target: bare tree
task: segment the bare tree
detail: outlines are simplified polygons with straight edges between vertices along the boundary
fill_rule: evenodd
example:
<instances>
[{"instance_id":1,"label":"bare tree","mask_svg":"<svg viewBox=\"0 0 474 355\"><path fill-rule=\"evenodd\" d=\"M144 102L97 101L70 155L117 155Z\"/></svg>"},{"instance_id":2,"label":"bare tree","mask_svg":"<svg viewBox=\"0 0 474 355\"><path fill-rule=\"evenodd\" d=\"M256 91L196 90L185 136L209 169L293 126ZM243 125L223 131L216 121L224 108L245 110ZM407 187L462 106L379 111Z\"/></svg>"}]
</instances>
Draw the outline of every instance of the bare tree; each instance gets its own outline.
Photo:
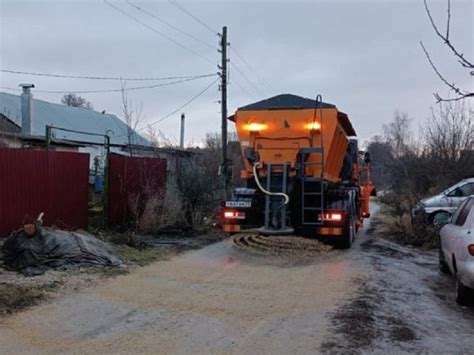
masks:
<instances>
[{"instance_id":1,"label":"bare tree","mask_svg":"<svg viewBox=\"0 0 474 355\"><path fill-rule=\"evenodd\" d=\"M366 151L370 153L372 161L371 168L372 173L371 177L374 184L379 190L388 186L389 182L390 172L390 168L394 158L392 146L387 142L380 136L374 136L367 145Z\"/></svg>"},{"instance_id":2,"label":"bare tree","mask_svg":"<svg viewBox=\"0 0 474 355\"><path fill-rule=\"evenodd\" d=\"M178 144L177 144L176 140L173 139L167 136L161 130L157 130L153 127L149 125L144 135L147 140L152 144L152 146L159 148L176 148Z\"/></svg>"},{"instance_id":3,"label":"bare tree","mask_svg":"<svg viewBox=\"0 0 474 355\"><path fill-rule=\"evenodd\" d=\"M122 112L124 120L127 126L127 132L126 132L129 151L130 156L133 156L134 149L134 145L136 145L136 140L137 136L136 131L137 127L141 120L142 110L142 104L137 108L134 107L132 101L128 97L126 86L126 82L121 81L121 86Z\"/></svg>"},{"instance_id":4,"label":"bare tree","mask_svg":"<svg viewBox=\"0 0 474 355\"><path fill-rule=\"evenodd\" d=\"M429 160L429 170L432 176L438 176L440 181L446 184L452 184L463 178L474 175L474 112L470 109L466 109L464 102L448 102L438 106L437 110L432 109L432 113L423 126L422 131L426 145L424 154Z\"/></svg>"},{"instance_id":5,"label":"bare tree","mask_svg":"<svg viewBox=\"0 0 474 355\"><path fill-rule=\"evenodd\" d=\"M384 134L386 142L389 143L392 149L394 156L399 157L403 155L408 149L410 145L412 138L411 124L411 120L407 114L396 111L393 120L389 123L383 125Z\"/></svg>"},{"instance_id":6,"label":"bare tree","mask_svg":"<svg viewBox=\"0 0 474 355\"><path fill-rule=\"evenodd\" d=\"M76 93L69 93L64 95L61 99L61 103L67 106L69 106L87 109L89 110L93 110L93 107L91 103L84 98L75 94Z\"/></svg>"},{"instance_id":7,"label":"bare tree","mask_svg":"<svg viewBox=\"0 0 474 355\"><path fill-rule=\"evenodd\" d=\"M463 53L459 51L459 49L454 46L450 38L451 14L451 5L450 0L447 1L447 12L446 29L444 33L442 33L432 16L427 0L424 0L425 9L428 17L436 34L443 42L457 59L461 66L469 71L470 77L474 76L474 66L473 62L465 57ZM474 97L474 92L460 88L456 83L451 83L439 70L432 59L422 41L419 42L431 66L440 79L449 89L455 93L456 97L448 99L441 97L438 93L434 93L437 102L446 101L456 101L470 97Z\"/></svg>"},{"instance_id":8,"label":"bare tree","mask_svg":"<svg viewBox=\"0 0 474 355\"><path fill-rule=\"evenodd\" d=\"M183 204L182 208L184 219L184 223L189 227L194 228L202 224L205 217L210 217L218 206L220 185L218 175L218 170L220 163L219 157L212 150L197 150L190 156L186 158L181 158L176 170L176 185Z\"/></svg>"},{"instance_id":9,"label":"bare tree","mask_svg":"<svg viewBox=\"0 0 474 355\"><path fill-rule=\"evenodd\" d=\"M179 160L176 170L176 184L182 203L185 224L192 228L200 225L206 217L211 217L218 207L221 196L222 187L221 180L219 176L219 168L222 162L222 142L220 133L208 133L202 143L196 148L189 148L188 150L193 153L184 159L184 157ZM234 162L234 158L242 160L240 152L240 145L234 150L230 144L228 152L228 159ZM230 134L229 140L235 139L235 134Z\"/></svg>"}]
</instances>

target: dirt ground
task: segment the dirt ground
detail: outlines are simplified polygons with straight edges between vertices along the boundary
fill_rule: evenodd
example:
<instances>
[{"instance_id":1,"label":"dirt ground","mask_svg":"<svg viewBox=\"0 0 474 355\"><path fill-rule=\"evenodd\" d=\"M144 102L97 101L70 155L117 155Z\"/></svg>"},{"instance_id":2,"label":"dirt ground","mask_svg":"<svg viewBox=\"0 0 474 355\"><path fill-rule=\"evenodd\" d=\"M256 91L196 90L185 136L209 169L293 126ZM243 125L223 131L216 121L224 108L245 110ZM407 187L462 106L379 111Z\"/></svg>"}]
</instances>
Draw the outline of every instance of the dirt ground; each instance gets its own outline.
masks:
<instances>
[{"instance_id":1,"label":"dirt ground","mask_svg":"<svg viewBox=\"0 0 474 355\"><path fill-rule=\"evenodd\" d=\"M8 318L0 326L0 344L7 353L21 352L26 353L132 353L244 353L267 352L277 353L317 351L326 336L327 320L324 315L347 297L346 293L357 274L354 270L346 269L343 256L326 254L309 265L299 266L267 264L265 258L254 257L233 247L232 241L225 241L176 257L169 261L158 262L128 275L118 277L92 290L59 299Z\"/></svg>"},{"instance_id":2,"label":"dirt ground","mask_svg":"<svg viewBox=\"0 0 474 355\"><path fill-rule=\"evenodd\" d=\"M124 235L104 234L99 236L111 245L116 255L125 262L126 267L83 267L64 270L51 270L44 274L33 277L26 277L21 273L6 270L3 266L3 257L1 249L4 240L0 240L0 318L39 304L83 290L91 289L104 283L109 278L135 272L138 268L160 260L168 260L175 256L188 250L194 250L221 240L223 235L217 231L211 230L205 234L199 233L192 235L173 234L163 235L134 235L134 247L124 243Z\"/></svg>"},{"instance_id":3,"label":"dirt ground","mask_svg":"<svg viewBox=\"0 0 474 355\"><path fill-rule=\"evenodd\" d=\"M360 233L357 244L349 251L338 251L316 247L322 252L303 263L293 256L265 255L236 247L230 239L141 268L132 273L107 280L93 289L64 296L4 319L0 322L0 347L3 353L55 354L60 353L110 353L243 354L266 353L276 354L341 353L468 353L474 346L472 335L474 311L455 306L452 279L438 273L435 254L402 247L375 237L373 228L367 225L364 233Z\"/></svg>"}]
</instances>

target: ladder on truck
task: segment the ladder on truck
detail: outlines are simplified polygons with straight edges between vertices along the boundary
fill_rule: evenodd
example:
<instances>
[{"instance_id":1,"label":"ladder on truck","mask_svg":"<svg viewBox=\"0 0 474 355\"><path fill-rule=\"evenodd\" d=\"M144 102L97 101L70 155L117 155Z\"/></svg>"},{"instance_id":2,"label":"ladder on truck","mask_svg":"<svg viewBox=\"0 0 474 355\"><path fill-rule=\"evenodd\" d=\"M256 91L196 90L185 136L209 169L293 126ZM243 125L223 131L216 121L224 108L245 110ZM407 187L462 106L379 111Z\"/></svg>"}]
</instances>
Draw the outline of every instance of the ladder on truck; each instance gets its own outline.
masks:
<instances>
[{"instance_id":1,"label":"ladder on truck","mask_svg":"<svg viewBox=\"0 0 474 355\"><path fill-rule=\"evenodd\" d=\"M316 121L317 115L317 111L319 108L319 138L318 140L319 146L315 146L311 143L311 147L300 149L301 169L301 184L302 216L302 226L314 225L318 226L324 224L324 158L323 135L323 120L322 95L316 95L316 105L314 110L313 125ZM312 166L320 169L320 177L306 177L306 168ZM308 161L312 154L320 157L315 161Z\"/></svg>"},{"instance_id":2,"label":"ladder on truck","mask_svg":"<svg viewBox=\"0 0 474 355\"><path fill-rule=\"evenodd\" d=\"M264 234L284 235L293 233L294 229L290 226L289 227L287 212L287 207L281 200L281 196L269 196L267 193L265 196L264 227L259 231ZM279 164L273 163L265 164L266 176L266 191L276 192L275 189L281 189L280 193L287 194L288 182L288 174L290 167L290 163ZM278 220L274 213L278 213L279 217L279 226L272 226L272 221L275 217ZM277 208L272 208L272 203L277 203L281 206Z\"/></svg>"},{"instance_id":3,"label":"ladder on truck","mask_svg":"<svg viewBox=\"0 0 474 355\"><path fill-rule=\"evenodd\" d=\"M301 162L300 168L302 169L301 188L302 218L301 225L316 225L318 226L323 224L324 206L324 180L323 176L324 172L324 150L321 143L320 147L303 148L299 150ZM321 173L319 177L306 177L306 167L311 167L320 168ZM317 155L321 158L315 161L307 161L311 155Z\"/></svg>"}]
</instances>

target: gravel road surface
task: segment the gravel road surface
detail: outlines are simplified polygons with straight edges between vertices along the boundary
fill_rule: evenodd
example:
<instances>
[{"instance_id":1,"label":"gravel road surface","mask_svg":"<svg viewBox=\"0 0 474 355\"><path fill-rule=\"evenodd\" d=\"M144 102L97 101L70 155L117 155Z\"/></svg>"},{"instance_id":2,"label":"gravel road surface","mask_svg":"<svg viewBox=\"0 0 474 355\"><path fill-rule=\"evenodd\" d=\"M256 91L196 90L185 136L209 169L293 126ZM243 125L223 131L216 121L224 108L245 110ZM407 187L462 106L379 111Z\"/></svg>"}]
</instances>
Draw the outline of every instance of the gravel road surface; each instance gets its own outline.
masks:
<instances>
[{"instance_id":1,"label":"gravel road surface","mask_svg":"<svg viewBox=\"0 0 474 355\"><path fill-rule=\"evenodd\" d=\"M154 264L127 275L117 277L91 290L64 297L4 319L0 325L0 353L62 354L67 353L87 354L98 353L254 354L363 353L469 353L473 348L474 311L459 307L454 303L453 281L437 271L435 253L421 252L383 241L374 236L373 229L368 224L353 248L347 251L321 249L320 253L303 262L294 255L290 258L277 255L254 254L236 247L228 240Z\"/></svg>"}]
</instances>

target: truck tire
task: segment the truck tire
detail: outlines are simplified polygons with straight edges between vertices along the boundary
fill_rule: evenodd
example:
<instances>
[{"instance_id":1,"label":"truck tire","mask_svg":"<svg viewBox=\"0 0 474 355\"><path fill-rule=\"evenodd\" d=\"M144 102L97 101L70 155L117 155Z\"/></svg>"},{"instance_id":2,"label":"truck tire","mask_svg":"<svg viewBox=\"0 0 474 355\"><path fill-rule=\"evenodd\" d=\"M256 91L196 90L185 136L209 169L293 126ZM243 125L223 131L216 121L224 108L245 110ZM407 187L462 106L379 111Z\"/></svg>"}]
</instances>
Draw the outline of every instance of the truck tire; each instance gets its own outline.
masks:
<instances>
[{"instance_id":1,"label":"truck tire","mask_svg":"<svg viewBox=\"0 0 474 355\"><path fill-rule=\"evenodd\" d=\"M355 238L355 228L356 228L354 219L351 217L346 225L344 229L344 234L342 238L337 245L338 248L343 249L350 249Z\"/></svg>"}]
</instances>

